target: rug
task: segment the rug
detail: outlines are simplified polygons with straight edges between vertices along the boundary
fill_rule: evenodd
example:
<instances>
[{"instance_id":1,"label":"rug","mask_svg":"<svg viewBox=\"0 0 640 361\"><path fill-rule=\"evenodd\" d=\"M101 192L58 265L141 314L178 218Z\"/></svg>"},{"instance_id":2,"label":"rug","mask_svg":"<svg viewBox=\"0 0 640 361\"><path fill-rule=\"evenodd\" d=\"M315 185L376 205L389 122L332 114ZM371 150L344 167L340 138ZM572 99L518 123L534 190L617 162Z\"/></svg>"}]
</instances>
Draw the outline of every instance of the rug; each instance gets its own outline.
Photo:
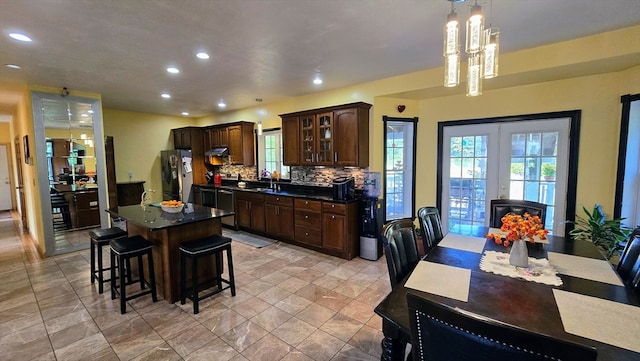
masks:
<instances>
[{"instance_id":1,"label":"rug","mask_svg":"<svg viewBox=\"0 0 640 361\"><path fill-rule=\"evenodd\" d=\"M11 211L0 211L0 219L12 219Z\"/></svg>"},{"instance_id":2,"label":"rug","mask_svg":"<svg viewBox=\"0 0 640 361\"><path fill-rule=\"evenodd\" d=\"M275 240L268 238L256 235L241 231L235 231L231 230L223 229L222 234L224 236L232 238L232 240L257 248L262 248L270 245L276 242Z\"/></svg>"}]
</instances>

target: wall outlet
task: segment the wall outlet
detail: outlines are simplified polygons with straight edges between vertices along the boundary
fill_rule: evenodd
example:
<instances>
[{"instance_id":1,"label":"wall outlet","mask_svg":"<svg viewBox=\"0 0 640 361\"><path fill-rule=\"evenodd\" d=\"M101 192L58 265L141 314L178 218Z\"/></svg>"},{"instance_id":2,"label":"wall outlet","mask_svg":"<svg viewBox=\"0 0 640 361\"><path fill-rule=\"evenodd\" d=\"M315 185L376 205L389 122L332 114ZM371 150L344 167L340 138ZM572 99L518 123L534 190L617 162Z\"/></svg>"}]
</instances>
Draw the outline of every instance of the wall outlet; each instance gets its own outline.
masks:
<instances>
[{"instance_id":1,"label":"wall outlet","mask_svg":"<svg viewBox=\"0 0 640 361\"><path fill-rule=\"evenodd\" d=\"M129 170L128 175L129 180L131 180L133 177L133 173L134 172L130 171Z\"/></svg>"}]
</instances>

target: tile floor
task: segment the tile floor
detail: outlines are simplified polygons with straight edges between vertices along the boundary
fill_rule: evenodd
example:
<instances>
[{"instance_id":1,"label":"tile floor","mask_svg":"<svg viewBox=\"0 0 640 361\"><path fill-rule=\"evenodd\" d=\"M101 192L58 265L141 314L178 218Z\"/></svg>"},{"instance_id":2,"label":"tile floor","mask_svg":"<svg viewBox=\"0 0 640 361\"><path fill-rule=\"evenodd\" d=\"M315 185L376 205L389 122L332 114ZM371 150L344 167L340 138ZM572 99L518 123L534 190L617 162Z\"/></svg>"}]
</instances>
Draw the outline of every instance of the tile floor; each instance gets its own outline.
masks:
<instances>
[{"instance_id":1,"label":"tile floor","mask_svg":"<svg viewBox=\"0 0 640 361\"><path fill-rule=\"evenodd\" d=\"M155 303L147 296L129 302L126 315L119 314L118 300L111 300L109 292L98 294L96 285L90 283L89 250L42 259L35 251L28 236L23 233L16 215L13 219L0 216L0 347L2 360L249 360L380 360L381 320L372 310L390 290L384 257L375 262L358 258L348 261L282 243L278 243L259 249L233 242L234 267L238 294L234 298L226 291L202 302L199 315L192 314L192 304L171 304L162 299Z\"/></svg>"}]
</instances>

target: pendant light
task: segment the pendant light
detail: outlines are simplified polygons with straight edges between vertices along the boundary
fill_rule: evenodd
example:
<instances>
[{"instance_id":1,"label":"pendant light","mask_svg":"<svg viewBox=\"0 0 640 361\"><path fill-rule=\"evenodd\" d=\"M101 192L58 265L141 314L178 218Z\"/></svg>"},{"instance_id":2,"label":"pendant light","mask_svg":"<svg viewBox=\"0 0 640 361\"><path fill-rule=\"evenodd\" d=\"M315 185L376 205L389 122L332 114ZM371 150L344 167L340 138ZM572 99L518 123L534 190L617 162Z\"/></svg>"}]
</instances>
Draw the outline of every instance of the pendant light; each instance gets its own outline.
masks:
<instances>
[{"instance_id":1,"label":"pendant light","mask_svg":"<svg viewBox=\"0 0 640 361\"><path fill-rule=\"evenodd\" d=\"M445 58L445 72L444 87L456 87L459 83L460 64L459 47L460 47L459 40L459 24L457 14L454 9L453 0L451 0L451 11L448 15L444 31L444 50L443 55Z\"/></svg>"}]
</instances>

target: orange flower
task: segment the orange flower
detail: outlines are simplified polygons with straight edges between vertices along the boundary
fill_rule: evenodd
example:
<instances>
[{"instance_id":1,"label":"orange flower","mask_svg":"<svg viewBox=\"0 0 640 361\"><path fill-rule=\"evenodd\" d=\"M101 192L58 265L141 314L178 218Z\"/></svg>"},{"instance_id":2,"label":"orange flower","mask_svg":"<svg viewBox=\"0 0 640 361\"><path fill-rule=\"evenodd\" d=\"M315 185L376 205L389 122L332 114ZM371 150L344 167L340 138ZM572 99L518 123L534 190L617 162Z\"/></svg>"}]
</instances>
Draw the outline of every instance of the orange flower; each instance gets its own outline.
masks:
<instances>
[{"instance_id":1,"label":"orange flower","mask_svg":"<svg viewBox=\"0 0 640 361\"><path fill-rule=\"evenodd\" d=\"M549 230L543 229L542 222L538 216L531 216L530 214L526 213L522 216L510 213L501 218L502 224L501 231L506 233L506 235L488 233L488 238L493 238L496 243L501 243L505 246L509 246L514 241L522 239L534 243L534 236L538 236L542 240L546 239Z\"/></svg>"}]
</instances>

